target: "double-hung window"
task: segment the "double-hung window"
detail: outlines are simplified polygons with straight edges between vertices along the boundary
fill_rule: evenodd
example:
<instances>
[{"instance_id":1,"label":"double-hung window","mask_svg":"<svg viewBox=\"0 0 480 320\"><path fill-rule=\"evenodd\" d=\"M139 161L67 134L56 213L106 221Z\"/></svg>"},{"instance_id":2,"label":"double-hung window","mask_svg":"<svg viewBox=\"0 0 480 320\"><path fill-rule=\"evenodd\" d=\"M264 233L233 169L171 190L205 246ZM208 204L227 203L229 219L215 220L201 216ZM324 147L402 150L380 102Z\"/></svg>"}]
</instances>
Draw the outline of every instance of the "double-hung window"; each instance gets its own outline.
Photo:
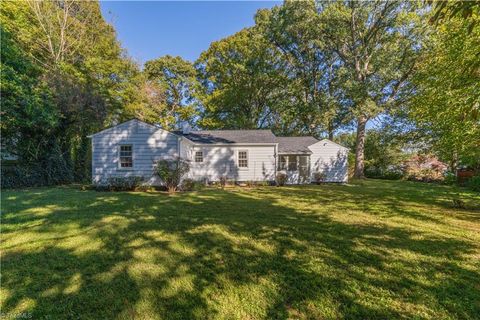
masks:
<instances>
[{"instance_id":1,"label":"double-hung window","mask_svg":"<svg viewBox=\"0 0 480 320\"><path fill-rule=\"evenodd\" d=\"M238 167L241 168L248 168L248 151L246 150L239 150L238 153Z\"/></svg>"},{"instance_id":2,"label":"double-hung window","mask_svg":"<svg viewBox=\"0 0 480 320\"><path fill-rule=\"evenodd\" d=\"M197 151L196 150L194 159L196 163L202 163L203 161L203 151Z\"/></svg>"},{"instance_id":3,"label":"double-hung window","mask_svg":"<svg viewBox=\"0 0 480 320\"><path fill-rule=\"evenodd\" d=\"M119 154L119 164L120 168L133 168L133 150L132 145L120 145Z\"/></svg>"}]
</instances>

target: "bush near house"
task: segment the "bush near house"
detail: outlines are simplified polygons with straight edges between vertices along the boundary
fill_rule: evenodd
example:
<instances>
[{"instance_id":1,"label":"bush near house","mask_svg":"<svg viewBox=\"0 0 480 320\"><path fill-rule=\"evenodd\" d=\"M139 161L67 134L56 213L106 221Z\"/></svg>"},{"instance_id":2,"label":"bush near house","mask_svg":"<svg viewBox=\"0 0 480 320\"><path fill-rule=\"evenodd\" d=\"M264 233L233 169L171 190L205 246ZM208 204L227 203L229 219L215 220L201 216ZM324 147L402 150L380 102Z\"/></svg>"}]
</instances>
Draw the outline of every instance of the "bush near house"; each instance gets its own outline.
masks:
<instances>
[{"instance_id":1,"label":"bush near house","mask_svg":"<svg viewBox=\"0 0 480 320\"><path fill-rule=\"evenodd\" d=\"M314 181L316 184L320 184L325 182L326 178L326 174L322 172L315 172L314 175Z\"/></svg>"},{"instance_id":2,"label":"bush near house","mask_svg":"<svg viewBox=\"0 0 480 320\"><path fill-rule=\"evenodd\" d=\"M111 177L95 185L95 190L100 191L133 191L140 187L145 178L138 176L130 176L128 177Z\"/></svg>"},{"instance_id":3,"label":"bush near house","mask_svg":"<svg viewBox=\"0 0 480 320\"><path fill-rule=\"evenodd\" d=\"M205 185L203 182L188 178L184 179L183 179L181 183L180 188L183 191L198 191L202 189Z\"/></svg>"},{"instance_id":4,"label":"bush near house","mask_svg":"<svg viewBox=\"0 0 480 320\"><path fill-rule=\"evenodd\" d=\"M160 178L169 192L171 193L176 192L180 185L183 177L187 174L190 168L189 162L183 159L179 158L173 159L165 159L157 161L155 165L155 172Z\"/></svg>"},{"instance_id":5,"label":"bush near house","mask_svg":"<svg viewBox=\"0 0 480 320\"><path fill-rule=\"evenodd\" d=\"M276 182L277 186L284 186L287 182L287 178L288 180L287 174L284 172L281 171L277 173L276 178Z\"/></svg>"}]
</instances>

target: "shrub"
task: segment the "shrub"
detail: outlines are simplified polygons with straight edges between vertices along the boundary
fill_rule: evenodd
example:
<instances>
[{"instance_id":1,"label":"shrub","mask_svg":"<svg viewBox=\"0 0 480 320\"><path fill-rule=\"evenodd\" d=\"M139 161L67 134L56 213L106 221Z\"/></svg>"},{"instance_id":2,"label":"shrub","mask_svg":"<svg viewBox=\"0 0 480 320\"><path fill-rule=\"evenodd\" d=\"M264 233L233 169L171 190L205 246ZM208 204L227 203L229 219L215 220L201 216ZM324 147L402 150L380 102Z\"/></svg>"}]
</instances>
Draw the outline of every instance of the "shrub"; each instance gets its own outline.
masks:
<instances>
[{"instance_id":1,"label":"shrub","mask_svg":"<svg viewBox=\"0 0 480 320\"><path fill-rule=\"evenodd\" d=\"M407 180L425 182L429 182L442 181L443 177L436 171L432 169L426 168L425 169L417 170L410 170L407 174L406 176Z\"/></svg>"},{"instance_id":2,"label":"shrub","mask_svg":"<svg viewBox=\"0 0 480 320\"><path fill-rule=\"evenodd\" d=\"M98 191L134 191L140 186L143 181L143 177L137 176L130 176L128 177L111 177L106 179L106 180L99 183L94 187Z\"/></svg>"},{"instance_id":3,"label":"shrub","mask_svg":"<svg viewBox=\"0 0 480 320\"><path fill-rule=\"evenodd\" d=\"M201 183L189 178L182 180L180 188L183 191L189 191L198 190L201 184Z\"/></svg>"},{"instance_id":4,"label":"shrub","mask_svg":"<svg viewBox=\"0 0 480 320\"><path fill-rule=\"evenodd\" d=\"M455 174L451 172L446 172L444 176L443 183L449 185L453 185L457 183L457 178Z\"/></svg>"},{"instance_id":5,"label":"shrub","mask_svg":"<svg viewBox=\"0 0 480 320\"><path fill-rule=\"evenodd\" d=\"M480 192L480 176L474 176L468 180L466 184L466 186L470 189L474 191Z\"/></svg>"},{"instance_id":6,"label":"shrub","mask_svg":"<svg viewBox=\"0 0 480 320\"><path fill-rule=\"evenodd\" d=\"M180 185L182 179L185 174L187 174L190 168L189 164L187 161L180 158L169 160L160 160L156 162L155 167L155 172L160 178L165 185L167 189L170 193L176 192Z\"/></svg>"},{"instance_id":7,"label":"shrub","mask_svg":"<svg viewBox=\"0 0 480 320\"><path fill-rule=\"evenodd\" d=\"M276 176L276 182L277 186L284 186L286 183L288 178L286 173L284 172L278 172Z\"/></svg>"},{"instance_id":8,"label":"shrub","mask_svg":"<svg viewBox=\"0 0 480 320\"><path fill-rule=\"evenodd\" d=\"M325 182L326 178L327 177L325 173L321 172L315 172L314 175L314 181L316 184L320 184L324 182Z\"/></svg>"},{"instance_id":9,"label":"shrub","mask_svg":"<svg viewBox=\"0 0 480 320\"><path fill-rule=\"evenodd\" d=\"M10 165L2 165L1 170L1 188L15 188L34 187L65 184L73 183L73 175L70 167L62 158L54 153L46 160L39 161L38 163L17 163Z\"/></svg>"},{"instance_id":10,"label":"shrub","mask_svg":"<svg viewBox=\"0 0 480 320\"><path fill-rule=\"evenodd\" d=\"M224 189L227 183L227 177L225 176L221 176L219 179L219 183L222 189Z\"/></svg>"},{"instance_id":11,"label":"shrub","mask_svg":"<svg viewBox=\"0 0 480 320\"><path fill-rule=\"evenodd\" d=\"M375 167L371 167L365 168L365 176L368 178L380 179L393 180L398 180L403 178L404 177L404 173L402 169L400 167L391 165L393 166L389 166L389 168L383 169Z\"/></svg>"},{"instance_id":12,"label":"shrub","mask_svg":"<svg viewBox=\"0 0 480 320\"><path fill-rule=\"evenodd\" d=\"M1 171L1 188L4 189L9 188L13 188L32 187L41 186L45 185L45 178L41 171L23 167L19 166L10 166L6 167L2 166Z\"/></svg>"}]
</instances>

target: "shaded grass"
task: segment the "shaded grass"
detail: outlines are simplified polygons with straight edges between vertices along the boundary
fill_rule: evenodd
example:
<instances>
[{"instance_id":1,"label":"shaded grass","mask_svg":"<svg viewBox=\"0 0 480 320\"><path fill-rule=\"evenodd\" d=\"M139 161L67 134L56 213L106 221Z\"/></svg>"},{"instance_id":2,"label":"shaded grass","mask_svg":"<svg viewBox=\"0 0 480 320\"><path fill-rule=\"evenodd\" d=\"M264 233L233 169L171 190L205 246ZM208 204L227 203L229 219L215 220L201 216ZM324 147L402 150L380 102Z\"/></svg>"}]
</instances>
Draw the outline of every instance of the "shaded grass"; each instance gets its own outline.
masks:
<instances>
[{"instance_id":1,"label":"shaded grass","mask_svg":"<svg viewBox=\"0 0 480 320\"><path fill-rule=\"evenodd\" d=\"M6 315L27 312L35 318L131 319L363 319L409 318L428 319L475 319L480 313L480 195L449 187L416 183L367 180L345 185L270 187L248 189L206 190L169 196L159 193L107 193L78 190L72 187L46 188L2 192L2 232L1 236L2 280L1 311ZM466 201L469 211L451 208L451 197L459 194Z\"/></svg>"}]
</instances>

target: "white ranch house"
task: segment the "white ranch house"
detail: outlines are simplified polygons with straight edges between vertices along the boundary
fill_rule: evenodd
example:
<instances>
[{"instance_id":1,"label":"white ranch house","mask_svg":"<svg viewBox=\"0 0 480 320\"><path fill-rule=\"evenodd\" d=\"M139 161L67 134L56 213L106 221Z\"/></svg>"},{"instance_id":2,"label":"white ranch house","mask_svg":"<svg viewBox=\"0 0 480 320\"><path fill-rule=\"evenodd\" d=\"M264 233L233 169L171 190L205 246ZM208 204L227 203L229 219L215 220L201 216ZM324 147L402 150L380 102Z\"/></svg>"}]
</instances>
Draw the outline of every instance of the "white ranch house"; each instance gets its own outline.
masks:
<instances>
[{"instance_id":1,"label":"white ranch house","mask_svg":"<svg viewBox=\"0 0 480 320\"><path fill-rule=\"evenodd\" d=\"M92 182L97 184L111 177L143 176L150 184L162 184L153 174L154 164L157 160L180 157L191 162L188 178L210 182L217 181L223 176L236 181L274 181L277 173L282 170L287 173L289 183L293 184L310 183L314 177L315 172L325 172L326 181L342 183L347 181L347 157L348 149L327 139L319 140L313 137L277 137L269 130L240 130L168 131L136 119L133 119L89 136L92 140Z\"/></svg>"}]
</instances>

